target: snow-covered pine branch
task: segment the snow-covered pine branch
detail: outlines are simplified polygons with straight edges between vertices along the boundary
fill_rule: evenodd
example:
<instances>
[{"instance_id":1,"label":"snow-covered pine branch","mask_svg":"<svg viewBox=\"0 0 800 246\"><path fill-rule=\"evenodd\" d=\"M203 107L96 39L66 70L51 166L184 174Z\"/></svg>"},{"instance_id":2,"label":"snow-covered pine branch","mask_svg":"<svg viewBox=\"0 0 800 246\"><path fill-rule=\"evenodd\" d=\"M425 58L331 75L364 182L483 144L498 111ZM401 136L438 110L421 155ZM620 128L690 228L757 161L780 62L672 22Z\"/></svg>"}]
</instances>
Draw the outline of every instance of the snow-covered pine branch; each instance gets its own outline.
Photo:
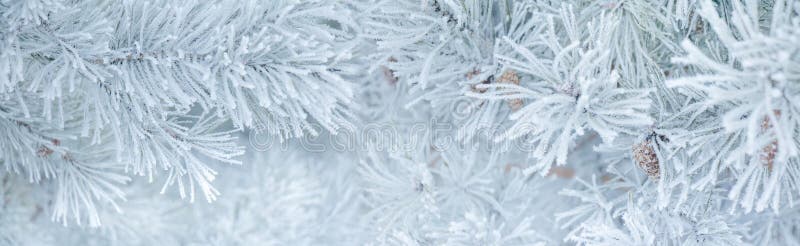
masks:
<instances>
[{"instance_id":1,"label":"snow-covered pine branch","mask_svg":"<svg viewBox=\"0 0 800 246\"><path fill-rule=\"evenodd\" d=\"M167 174L166 185L177 184L182 195L194 200L195 190L200 190L209 201L219 193L210 185L216 173L208 164L210 160L236 164L244 149L237 145L234 131L247 128L288 138L317 133L311 124L317 124L332 132L348 124L351 117L347 108L353 95L352 86L344 77L356 71L347 61L354 39L349 31L354 24L348 15L334 15L330 10L344 9L342 4L332 1L277 1L260 3L256 1L194 1L178 4L167 1L134 1L112 2L87 0L83 1L5 1L0 6L3 50L0 56L0 87L5 135L3 153L6 169L32 177L31 181L38 182L44 177L57 180L56 186L65 192L55 205L58 220L64 222L68 214L90 216L92 226L99 226L93 200L113 200L105 196L124 197L112 184L126 180L128 175L147 175L151 181L162 170ZM89 210L79 213L81 206Z\"/></svg>"},{"instance_id":2,"label":"snow-covered pine branch","mask_svg":"<svg viewBox=\"0 0 800 246\"><path fill-rule=\"evenodd\" d=\"M524 136L536 146L532 153L539 163L526 169L526 173L540 172L543 176L552 164L563 165L574 139L589 130L596 132L607 142L613 141L618 134L636 135L653 123L647 112L650 107L649 90L623 87L607 48L611 44L602 42L608 34L609 23L613 23L611 17L603 16L587 23L589 33L580 32L573 8L565 4L558 15L549 15L541 12L517 13L523 15L544 16L529 18L530 24L521 24L504 38L496 55L507 73L522 74L516 83L499 82L476 86L486 92L469 92L470 96L495 100L521 100L522 108L508 117L515 123L497 140L512 139ZM536 26L541 28L531 30L525 26Z\"/></svg>"},{"instance_id":3,"label":"snow-covered pine branch","mask_svg":"<svg viewBox=\"0 0 800 246\"><path fill-rule=\"evenodd\" d=\"M717 127L705 137L709 143L724 144L723 150L712 154L718 155L722 166L713 171L732 171L737 181L729 193L729 198L740 202L743 209L761 211L769 207L778 211L781 203L793 200L798 189L798 128L800 124L796 114L799 108L797 102L797 80L800 76L800 43L800 26L797 21L800 8L795 1L774 1L767 10L757 1L732 1L729 8L719 8L710 1L700 1L698 12L713 32L713 41L720 44L702 48L688 39L681 43L685 54L674 58L674 62L701 69L697 74L679 77L667 82L670 86L683 89L698 106L694 107L697 115L719 116L711 121ZM727 144L720 139L729 139Z\"/></svg>"},{"instance_id":4,"label":"snow-covered pine branch","mask_svg":"<svg viewBox=\"0 0 800 246\"><path fill-rule=\"evenodd\" d=\"M138 1L68 0L0 0L0 245L132 245L147 244L184 245L385 245L796 245L800 240L798 131L798 101L800 74L800 1L796 0L285 0ZM191 203L198 194L215 203Z\"/></svg>"}]
</instances>

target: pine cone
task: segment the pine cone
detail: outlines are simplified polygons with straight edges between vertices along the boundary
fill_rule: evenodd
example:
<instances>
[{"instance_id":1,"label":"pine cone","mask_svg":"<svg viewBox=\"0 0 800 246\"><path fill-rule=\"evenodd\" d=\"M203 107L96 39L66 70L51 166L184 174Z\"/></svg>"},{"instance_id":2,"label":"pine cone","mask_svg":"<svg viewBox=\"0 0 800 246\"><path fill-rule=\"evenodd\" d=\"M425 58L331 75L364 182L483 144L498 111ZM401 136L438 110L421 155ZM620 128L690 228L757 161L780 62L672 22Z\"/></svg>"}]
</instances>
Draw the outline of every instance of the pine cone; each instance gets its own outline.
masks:
<instances>
[{"instance_id":1,"label":"pine cone","mask_svg":"<svg viewBox=\"0 0 800 246\"><path fill-rule=\"evenodd\" d=\"M498 81L498 83L508 83L518 85L520 84L520 78L514 70L505 70L501 76ZM516 99L508 99L507 101L510 108L514 111L516 111L523 107L523 100L518 98Z\"/></svg>"},{"instance_id":2,"label":"pine cone","mask_svg":"<svg viewBox=\"0 0 800 246\"><path fill-rule=\"evenodd\" d=\"M773 140L770 144L762 148L762 150L760 154L760 158L763 165L767 168L770 173L773 168L776 155L777 154L778 144L777 140ZM764 117L761 123L761 131L765 132L773 127L769 117ZM781 116L780 110L774 110L774 114L776 118Z\"/></svg>"},{"instance_id":3,"label":"pine cone","mask_svg":"<svg viewBox=\"0 0 800 246\"><path fill-rule=\"evenodd\" d=\"M480 74L480 72L478 69L474 69L466 74L466 78L469 80L470 80L474 77ZM476 93L483 93L487 91L487 89L485 88L477 88L477 84L471 86L471 90ZM486 84L490 83L488 79L481 81L481 84Z\"/></svg>"},{"instance_id":4,"label":"pine cone","mask_svg":"<svg viewBox=\"0 0 800 246\"><path fill-rule=\"evenodd\" d=\"M642 169L650 178L654 180L658 180L660 176L659 167L659 161L655 151L652 145L652 140L646 140L642 142L633 146L633 157L638 167Z\"/></svg>"},{"instance_id":5,"label":"pine cone","mask_svg":"<svg viewBox=\"0 0 800 246\"><path fill-rule=\"evenodd\" d=\"M395 71L383 65L380 66L380 67L382 71L384 78L389 84L393 85L397 83L399 79L395 74ZM393 57L389 57L387 61L391 63L396 62L398 61Z\"/></svg>"},{"instance_id":6,"label":"pine cone","mask_svg":"<svg viewBox=\"0 0 800 246\"><path fill-rule=\"evenodd\" d=\"M768 145L763 148L761 154L761 161L763 165L767 168L769 172L771 172L773 168L774 164L774 160L776 156L778 146L777 141L773 141Z\"/></svg>"},{"instance_id":7,"label":"pine cone","mask_svg":"<svg viewBox=\"0 0 800 246\"><path fill-rule=\"evenodd\" d=\"M42 145L37 149L37 155L40 157L47 157L54 153L54 150L46 146ZM60 140L56 139L52 139L51 142L54 146L59 146L60 144Z\"/></svg>"},{"instance_id":8,"label":"pine cone","mask_svg":"<svg viewBox=\"0 0 800 246\"><path fill-rule=\"evenodd\" d=\"M53 153L54 151L51 149L45 146L40 146L37 150L37 155L42 158L47 157Z\"/></svg>"},{"instance_id":9,"label":"pine cone","mask_svg":"<svg viewBox=\"0 0 800 246\"><path fill-rule=\"evenodd\" d=\"M547 176L553 176L564 179L571 179L575 177L575 171L573 168L564 166L554 166L549 169Z\"/></svg>"}]
</instances>

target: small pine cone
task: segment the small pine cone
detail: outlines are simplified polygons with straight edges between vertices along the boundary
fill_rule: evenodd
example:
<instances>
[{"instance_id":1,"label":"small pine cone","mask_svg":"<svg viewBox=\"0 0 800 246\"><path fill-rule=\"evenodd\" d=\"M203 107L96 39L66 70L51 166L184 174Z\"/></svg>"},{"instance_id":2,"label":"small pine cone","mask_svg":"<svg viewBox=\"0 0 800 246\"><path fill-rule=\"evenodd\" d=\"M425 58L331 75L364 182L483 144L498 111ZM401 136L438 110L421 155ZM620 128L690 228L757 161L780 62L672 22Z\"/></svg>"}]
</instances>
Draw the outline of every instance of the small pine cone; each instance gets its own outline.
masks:
<instances>
[{"instance_id":1,"label":"small pine cone","mask_svg":"<svg viewBox=\"0 0 800 246\"><path fill-rule=\"evenodd\" d=\"M398 82L398 78L394 75L394 71L385 66L381 66L381 68L383 75L384 79L390 84L393 85L397 83Z\"/></svg>"},{"instance_id":2,"label":"small pine cone","mask_svg":"<svg viewBox=\"0 0 800 246\"><path fill-rule=\"evenodd\" d=\"M476 69L474 69L466 74L466 78L469 80L480 74L480 71ZM471 90L476 93L483 93L487 91L487 89L485 88L477 88L477 84L471 86ZM486 80L481 81L481 84L487 84L489 83L488 79Z\"/></svg>"},{"instance_id":3,"label":"small pine cone","mask_svg":"<svg viewBox=\"0 0 800 246\"><path fill-rule=\"evenodd\" d=\"M575 171L573 168L562 166L554 166L549 169L547 176L553 176L564 179L571 179L575 177Z\"/></svg>"},{"instance_id":4,"label":"small pine cone","mask_svg":"<svg viewBox=\"0 0 800 246\"><path fill-rule=\"evenodd\" d=\"M46 146L42 145L37 150L37 155L40 157L45 157L50 156L53 152L54 154L54 150ZM53 146L59 146L60 144L60 140L56 139L51 139L51 144L52 142Z\"/></svg>"},{"instance_id":5,"label":"small pine cone","mask_svg":"<svg viewBox=\"0 0 800 246\"><path fill-rule=\"evenodd\" d=\"M47 157L53 153L54 151L51 149L45 146L40 146L37 150L37 155L40 157Z\"/></svg>"},{"instance_id":6,"label":"small pine cone","mask_svg":"<svg viewBox=\"0 0 800 246\"><path fill-rule=\"evenodd\" d=\"M382 71L385 80L391 85L393 85L397 83L399 79L395 74L395 71L385 66L381 65L380 67ZM387 61L390 62L397 62L397 60L393 57L389 57Z\"/></svg>"},{"instance_id":7,"label":"small pine cone","mask_svg":"<svg viewBox=\"0 0 800 246\"><path fill-rule=\"evenodd\" d=\"M771 172L773 168L778 146L777 141L772 141L770 145L765 146L762 150L761 156L761 160L762 164L766 167L769 172Z\"/></svg>"},{"instance_id":8,"label":"small pine cone","mask_svg":"<svg viewBox=\"0 0 800 246\"><path fill-rule=\"evenodd\" d=\"M777 153L778 145L778 141L772 141L770 144L762 148L762 150L760 154L760 158L763 165L771 172L773 168L775 159ZM761 123L761 130L766 131L773 127L769 117L764 117ZM773 110L774 114L776 118L781 116L780 110Z\"/></svg>"},{"instance_id":9,"label":"small pine cone","mask_svg":"<svg viewBox=\"0 0 800 246\"><path fill-rule=\"evenodd\" d=\"M704 33L705 31L705 21L701 20L703 19L698 19L695 25L695 33Z\"/></svg>"},{"instance_id":10,"label":"small pine cone","mask_svg":"<svg viewBox=\"0 0 800 246\"><path fill-rule=\"evenodd\" d=\"M608 174L603 174L600 178L602 183L604 184L608 183L613 180L614 177Z\"/></svg>"},{"instance_id":11,"label":"small pine cone","mask_svg":"<svg viewBox=\"0 0 800 246\"><path fill-rule=\"evenodd\" d=\"M522 99L512 99L508 100L509 107L513 110L511 111L516 111L522 108L523 107L523 103Z\"/></svg>"},{"instance_id":12,"label":"small pine cone","mask_svg":"<svg viewBox=\"0 0 800 246\"><path fill-rule=\"evenodd\" d=\"M501 76L498 81L498 83L508 83L518 85L520 84L520 78L517 73L513 70L508 69L510 70L505 70ZM523 100L518 98L516 99L511 99L507 100L509 107L514 111L516 111L523 107Z\"/></svg>"},{"instance_id":13,"label":"small pine cone","mask_svg":"<svg viewBox=\"0 0 800 246\"><path fill-rule=\"evenodd\" d=\"M641 168L650 178L654 180L658 180L660 176L659 169L659 161L655 151L652 145L652 140L646 140L642 142L633 146L633 158L639 168Z\"/></svg>"}]
</instances>

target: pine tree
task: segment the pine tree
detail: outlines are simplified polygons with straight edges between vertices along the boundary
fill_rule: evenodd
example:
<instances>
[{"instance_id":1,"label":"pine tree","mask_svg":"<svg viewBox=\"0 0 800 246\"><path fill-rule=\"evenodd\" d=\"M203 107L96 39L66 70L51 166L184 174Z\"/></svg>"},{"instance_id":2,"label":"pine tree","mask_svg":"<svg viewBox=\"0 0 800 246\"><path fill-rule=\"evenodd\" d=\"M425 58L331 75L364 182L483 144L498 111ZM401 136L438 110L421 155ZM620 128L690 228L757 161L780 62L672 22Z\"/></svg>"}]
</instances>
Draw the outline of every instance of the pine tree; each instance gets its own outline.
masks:
<instances>
[{"instance_id":1,"label":"pine tree","mask_svg":"<svg viewBox=\"0 0 800 246\"><path fill-rule=\"evenodd\" d=\"M250 245L796 245L800 240L800 210L795 203L800 187L800 0L565 0L316 0L112 1L90 0L0 0L0 245ZM193 202L199 194L208 202Z\"/></svg>"}]
</instances>

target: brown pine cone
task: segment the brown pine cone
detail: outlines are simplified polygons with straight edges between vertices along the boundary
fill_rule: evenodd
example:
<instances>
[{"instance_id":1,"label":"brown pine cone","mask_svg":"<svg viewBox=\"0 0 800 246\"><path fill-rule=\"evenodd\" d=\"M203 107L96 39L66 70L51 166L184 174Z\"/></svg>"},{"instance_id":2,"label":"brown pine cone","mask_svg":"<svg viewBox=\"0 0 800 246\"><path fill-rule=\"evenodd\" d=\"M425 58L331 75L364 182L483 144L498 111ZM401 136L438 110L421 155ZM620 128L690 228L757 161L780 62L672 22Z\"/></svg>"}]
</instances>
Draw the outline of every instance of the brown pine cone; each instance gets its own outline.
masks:
<instances>
[{"instance_id":1,"label":"brown pine cone","mask_svg":"<svg viewBox=\"0 0 800 246\"><path fill-rule=\"evenodd\" d=\"M633 158L639 168L641 168L650 178L654 180L658 180L660 176L659 167L659 161L655 151L652 145L652 140L646 140L642 142L633 146Z\"/></svg>"}]
</instances>

